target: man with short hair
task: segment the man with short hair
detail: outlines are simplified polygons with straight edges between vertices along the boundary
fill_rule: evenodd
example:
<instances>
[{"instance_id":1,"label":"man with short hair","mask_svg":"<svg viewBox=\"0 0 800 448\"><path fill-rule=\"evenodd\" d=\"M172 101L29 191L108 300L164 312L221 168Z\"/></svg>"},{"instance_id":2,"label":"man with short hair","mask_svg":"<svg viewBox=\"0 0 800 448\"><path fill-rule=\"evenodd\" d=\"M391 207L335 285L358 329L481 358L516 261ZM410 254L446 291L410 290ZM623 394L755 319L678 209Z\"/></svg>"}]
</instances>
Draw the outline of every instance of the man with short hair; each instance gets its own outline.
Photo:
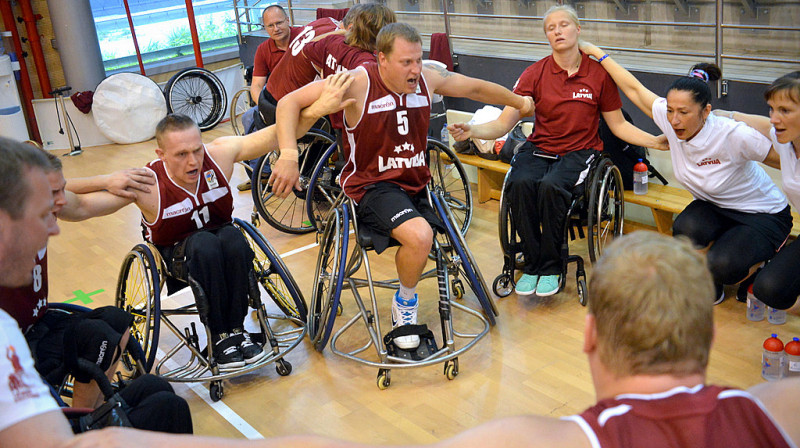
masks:
<instances>
[{"instance_id":1,"label":"man with short hair","mask_svg":"<svg viewBox=\"0 0 800 448\"><path fill-rule=\"evenodd\" d=\"M257 101L267 82L268 78L283 57L290 43L301 31L303 27L291 27L289 19L283 7L277 4L273 4L264 9L262 16L262 24L270 37L259 45L255 54L252 79L250 88L251 98Z\"/></svg>"},{"instance_id":2,"label":"man with short hair","mask_svg":"<svg viewBox=\"0 0 800 448\"><path fill-rule=\"evenodd\" d=\"M791 447L800 441L800 377L763 383L745 391L704 384L713 332L713 282L705 260L687 241L644 231L622 236L608 246L594 269L589 286L589 311L585 323L583 349L588 357L598 403L580 414L559 419L537 416L519 416L495 420L429 446L461 448L506 447L653 447ZM300 436L241 442L241 447L362 447L367 445L336 441L316 436ZM159 442L174 448L188 447L199 448L226 446L226 439L162 436L139 432L135 440L146 445ZM110 429L80 436L64 448L85 448L130 440L135 436L129 430Z\"/></svg>"},{"instance_id":3,"label":"man with short hair","mask_svg":"<svg viewBox=\"0 0 800 448\"><path fill-rule=\"evenodd\" d=\"M422 66L422 38L413 27L403 23L392 23L383 27L377 37L378 61L365 64L350 72L355 80L344 96L356 100L344 110L346 137L351 147L345 147L347 161L341 175L341 185L345 192L356 204L356 212L363 232L367 226L377 252L381 253L389 246L390 238L400 242L395 258L399 281L399 289L392 303L392 320L394 328L416 324L418 301L415 289L427 261L433 239L433 227L442 226L428 201L425 189L431 176L425 161L431 97L433 93L491 103L495 102L521 109L523 117L533 112L533 100L513 93L500 85L449 72L433 64ZM322 84L312 83L284 97L278 108L278 131L281 153L270 179L275 194L285 198L293 188L300 188L299 182L297 142L292 137L296 132L297 112L312 102L322 88ZM419 344L419 335L399 335L393 338L395 346L405 350L415 349Z\"/></svg>"}]
</instances>

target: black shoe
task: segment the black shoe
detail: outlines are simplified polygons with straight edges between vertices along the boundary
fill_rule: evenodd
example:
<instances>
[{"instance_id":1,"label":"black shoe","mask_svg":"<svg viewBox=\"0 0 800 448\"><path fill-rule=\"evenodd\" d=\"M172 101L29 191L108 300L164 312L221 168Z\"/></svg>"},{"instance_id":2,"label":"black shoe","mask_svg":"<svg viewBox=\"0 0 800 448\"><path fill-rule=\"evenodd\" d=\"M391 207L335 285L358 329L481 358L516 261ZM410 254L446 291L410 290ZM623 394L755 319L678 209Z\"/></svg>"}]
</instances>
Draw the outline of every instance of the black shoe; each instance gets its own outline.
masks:
<instances>
[{"instance_id":1,"label":"black shoe","mask_svg":"<svg viewBox=\"0 0 800 448\"><path fill-rule=\"evenodd\" d=\"M715 299L713 303L715 305L717 305L721 303L725 300L725 296L724 287L722 284L715 284L715 295L714 297Z\"/></svg>"},{"instance_id":2,"label":"black shoe","mask_svg":"<svg viewBox=\"0 0 800 448\"><path fill-rule=\"evenodd\" d=\"M245 361L242 354L239 349L239 345L237 342L238 336L234 335L233 336L223 337L214 344L214 356L217 364L220 369L225 370L240 368L245 366Z\"/></svg>"},{"instance_id":3,"label":"black shoe","mask_svg":"<svg viewBox=\"0 0 800 448\"><path fill-rule=\"evenodd\" d=\"M251 364L261 360L267 355L259 344L252 342L251 338L248 332L241 330L234 330L234 334L231 338L235 338L240 352L246 364Z\"/></svg>"},{"instance_id":4,"label":"black shoe","mask_svg":"<svg viewBox=\"0 0 800 448\"><path fill-rule=\"evenodd\" d=\"M744 280L740 283L737 292L737 301L747 303L748 288L754 283L755 279L759 272L760 272L761 268L758 268L753 274Z\"/></svg>"}]
</instances>

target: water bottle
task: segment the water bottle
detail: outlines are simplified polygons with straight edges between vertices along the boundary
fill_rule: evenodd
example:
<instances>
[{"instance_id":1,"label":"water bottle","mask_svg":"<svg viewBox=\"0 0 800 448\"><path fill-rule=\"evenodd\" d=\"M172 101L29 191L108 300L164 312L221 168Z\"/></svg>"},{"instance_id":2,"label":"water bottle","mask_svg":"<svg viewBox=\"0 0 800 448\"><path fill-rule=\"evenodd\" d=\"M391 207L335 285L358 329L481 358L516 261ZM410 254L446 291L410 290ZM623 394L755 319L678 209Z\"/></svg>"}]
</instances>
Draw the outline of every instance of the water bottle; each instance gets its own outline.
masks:
<instances>
[{"instance_id":1,"label":"water bottle","mask_svg":"<svg viewBox=\"0 0 800 448\"><path fill-rule=\"evenodd\" d=\"M794 336L793 340L786 344L785 350L787 361L787 369L786 376L800 376L800 339Z\"/></svg>"},{"instance_id":2,"label":"water bottle","mask_svg":"<svg viewBox=\"0 0 800 448\"><path fill-rule=\"evenodd\" d=\"M634 193L642 195L647 194L648 190L648 170L647 165L643 163L642 159L639 159L637 164L634 165L633 171Z\"/></svg>"},{"instance_id":3,"label":"water bottle","mask_svg":"<svg viewBox=\"0 0 800 448\"><path fill-rule=\"evenodd\" d=\"M752 284L748 287L747 296L747 316L748 320L753 321L762 321L765 317L765 304L756 298L753 293L753 288Z\"/></svg>"},{"instance_id":4,"label":"water bottle","mask_svg":"<svg viewBox=\"0 0 800 448\"><path fill-rule=\"evenodd\" d=\"M445 123L442 128L440 136L441 136L441 142L450 147L449 142L449 132L447 128L447 123Z\"/></svg>"},{"instance_id":5,"label":"water bottle","mask_svg":"<svg viewBox=\"0 0 800 448\"><path fill-rule=\"evenodd\" d=\"M767 318L769 323L778 325L786 323L786 310L776 309L771 307L767 307Z\"/></svg>"},{"instance_id":6,"label":"water bottle","mask_svg":"<svg viewBox=\"0 0 800 448\"><path fill-rule=\"evenodd\" d=\"M784 350L784 346L781 340L777 338L777 334L772 334L770 338L766 339L763 344L762 365L762 377L769 381L778 380L783 377L786 360Z\"/></svg>"}]
</instances>

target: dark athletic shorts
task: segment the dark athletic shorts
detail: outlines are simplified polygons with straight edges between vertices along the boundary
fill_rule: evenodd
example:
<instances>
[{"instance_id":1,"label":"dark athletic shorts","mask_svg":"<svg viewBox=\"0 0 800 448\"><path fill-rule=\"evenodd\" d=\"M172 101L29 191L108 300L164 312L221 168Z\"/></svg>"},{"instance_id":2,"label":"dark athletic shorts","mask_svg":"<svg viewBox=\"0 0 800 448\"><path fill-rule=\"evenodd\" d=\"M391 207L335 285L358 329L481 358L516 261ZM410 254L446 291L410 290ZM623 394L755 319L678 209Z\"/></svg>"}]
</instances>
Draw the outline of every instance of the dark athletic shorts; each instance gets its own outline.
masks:
<instances>
[{"instance_id":1,"label":"dark athletic shorts","mask_svg":"<svg viewBox=\"0 0 800 448\"><path fill-rule=\"evenodd\" d=\"M393 241L390 236L392 230L410 219L417 217L423 217L435 231L444 232L443 224L429 203L427 189L413 196L412 196L396 184L385 182L380 182L367 187L367 192L356 207L356 212L359 224L359 232L366 232L372 239L373 245L377 253L381 253L390 246Z\"/></svg>"}]
</instances>

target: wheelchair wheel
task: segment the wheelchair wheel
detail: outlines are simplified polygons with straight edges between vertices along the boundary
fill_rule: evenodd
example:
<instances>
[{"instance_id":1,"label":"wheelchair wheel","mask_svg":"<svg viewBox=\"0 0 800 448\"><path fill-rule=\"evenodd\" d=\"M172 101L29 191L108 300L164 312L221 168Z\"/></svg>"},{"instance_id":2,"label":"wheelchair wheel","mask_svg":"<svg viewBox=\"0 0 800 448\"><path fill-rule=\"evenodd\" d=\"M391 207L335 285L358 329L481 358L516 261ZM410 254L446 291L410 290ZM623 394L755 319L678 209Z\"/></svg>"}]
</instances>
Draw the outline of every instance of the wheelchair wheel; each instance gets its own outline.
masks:
<instances>
[{"instance_id":1,"label":"wheelchair wheel","mask_svg":"<svg viewBox=\"0 0 800 448\"><path fill-rule=\"evenodd\" d=\"M441 194L438 193L431 196L434 207L441 218L445 225L448 238L452 249L459 258L460 262L458 268L467 280L471 288L475 294L487 318L491 325L495 325L498 311L494 303L489 294L489 291L479 270L475 259L471 252L467 246L463 236L454 226L455 221L447 203Z\"/></svg>"},{"instance_id":2,"label":"wheelchair wheel","mask_svg":"<svg viewBox=\"0 0 800 448\"><path fill-rule=\"evenodd\" d=\"M194 67L181 70L168 81L165 88L165 95L169 113L178 113L186 115L193 119L202 132L217 125L223 117L227 104L227 95L223 85L216 75L206 69Z\"/></svg>"},{"instance_id":3,"label":"wheelchair wheel","mask_svg":"<svg viewBox=\"0 0 800 448\"><path fill-rule=\"evenodd\" d=\"M338 205L344 197L344 193L339 184L339 177L345 161L342 154L338 149L338 145L332 145L322 154L309 179L308 189L305 203L307 216L316 228L318 232L322 232L329 211Z\"/></svg>"},{"instance_id":4,"label":"wheelchair wheel","mask_svg":"<svg viewBox=\"0 0 800 448\"><path fill-rule=\"evenodd\" d=\"M139 344L143 353L145 371L149 372L152 368L155 361L160 332L160 304L161 282L157 262L150 248L145 244L138 244L126 255L118 278L116 294L116 306L134 315L134 322L132 328L132 335Z\"/></svg>"},{"instance_id":5,"label":"wheelchair wheel","mask_svg":"<svg viewBox=\"0 0 800 448\"><path fill-rule=\"evenodd\" d=\"M600 257L605 246L613 239L622 235L624 218L624 196L623 185L620 172L610 159L602 158L594 172L587 206L588 245L590 258L593 263Z\"/></svg>"},{"instance_id":6,"label":"wheelchair wheel","mask_svg":"<svg viewBox=\"0 0 800 448\"><path fill-rule=\"evenodd\" d=\"M251 108L250 88L246 86L242 88L233 95L229 109L229 116L232 129L237 136L245 135L245 130L242 121L243 114Z\"/></svg>"},{"instance_id":7,"label":"wheelchair wheel","mask_svg":"<svg viewBox=\"0 0 800 448\"><path fill-rule=\"evenodd\" d=\"M339 306L345 270L348 245L349 214L347 204L343 204L341 208L334 208L329 215L321 241L314 281L308 325L308 333L317 351L323 351L330 337Z\"/></svg>"},{"instance_id":8,"label":"wheelchair wheel","mask_svg":"<svg viewBox=\"0 0 800 448\"><path fill-rule=\"evenodd\" d=\"M307 316L307 308L301 292L294 279L278 254L262 234L248 222L235 218L234 223L247 238L251 248L255 252L254 266L257 278L259 282L275 303L287 316L306 322Z\"/></svg>"},{"instance_id":9,"label":"wheelchair wheel","mask_svg":"<svg viewBox=\"0 0 800 448\"><path fill-rule=\"evenodd\" d=\"M440 188L458 226L462 235L466 235L472 216L472 194L466 172L460 161L453 151L446 145L437 140L428 139L427 148L428 166L432 175L430 184L432 192L435 188Z\"/></svg>"},{"instance_id":10,"label":"wheelchair wheel","mask_svg":"<svg viewBox=\"0 0 800 448\"><path fill-rule=\"evenodd\" d=\"M302 187L301 191L294 191L284 199L272 194L271 188L267 183L271 170L278 158L276 153L269 153L259 159L251 178L253 200L259 214L273 227L287 233L298 234L307 233L315 230L316 226L308 220L305 202L310 177L322 155L331 145L335 145L335 140L331 135L317 129L312 129L298 141L300 181Z\"/></svg>"}]
</instances>

